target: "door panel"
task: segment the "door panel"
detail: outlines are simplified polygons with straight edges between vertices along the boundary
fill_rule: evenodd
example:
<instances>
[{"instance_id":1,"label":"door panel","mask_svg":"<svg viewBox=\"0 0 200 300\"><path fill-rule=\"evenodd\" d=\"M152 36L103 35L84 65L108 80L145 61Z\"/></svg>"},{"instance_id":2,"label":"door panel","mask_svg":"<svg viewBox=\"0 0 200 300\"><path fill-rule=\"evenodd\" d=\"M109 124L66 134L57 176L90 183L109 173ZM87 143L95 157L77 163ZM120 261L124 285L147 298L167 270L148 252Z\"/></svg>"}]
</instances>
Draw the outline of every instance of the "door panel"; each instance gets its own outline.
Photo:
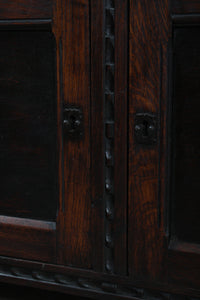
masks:
<instances>
[{"instance_id":1,"label":"door panel","mask_svg":"<svg viewBox=\"0 0 200 300\"><path fill-rule=\"evenodd\" d=\"M200 282L200 261L199 242L200 228L198 186L200 182L199 173L199 124L198 120L199 98L199 70L200 66L199 55L199 45L200 5L199 1L154 1L131 1L130 28L130 110L129 121L130 134L129 169L129 258L130 274L134 278L156 282L169 283L172 287L183 290L198 289ZM138 124L138 116L145 113L154 114L157 121L156 129L157 143L144 143L144 139L151 137L148 122ZM143 125L147 130L139 128Z\"/></svg>"},{"instance_id":2,"label":"door panel","mask_svg":"<svg viewBox=\"0 0 200 300\"><path fill-rule=\"evenodd\" d=\"M161 182L164 178L163 173L164 161L161 155L164 151L163 146L159 139L165 139L165 132L160 130L165 123L166 113L165 103L166 99L167 79L167 49L169 25L168 20L168 1L130 1L130 23L129 80L129 200L129 225L128 230L129 250L129 271L131 276L143 279L149 276L153 280L162 270L162 277L164 273L163 267L164 263L162 254L163 242L162 232L163 228L163 204L161 200L162 189ZM154 132L151 136L151 128L154 128Z\"/></svg>"},{"instance_id":3,"label":"door panel","mask_svg":"<svg viewBox=\"0 0 200 300\"><path fill-rule=\"evenodd\" d=\"M0 120L1 142L0 148L1 172L1 181L0 220L1 224L0 243L0 251L1 255L17 257L28 259L55 262L56 258L56 222L58 202L58 171L57 130L56 70L56 46L55 39L51 30L51 20L45 20L19 20L21 5L15 10L17 19L6 19L7 15L1 15L6 18L0 22L1 54L0 89L1 87L0 104L1 109ZM5 4L4 8L10 8Z\"/></svg>"},{"instance_id":4,"label":"door panel","mask_svg":"<svg viewBox=\"0 0 200 300\"><path fill-rule=\"evenodd\" d=\"M199 175L199 124L198 117L199 101L200 45L199 41L200 19L200 0L142 0L138 1L116 0L63 0L23 1L16 0L0 2L0 141L0 165L1 169L0 194L0 276L2 280L84 294L102 298L104 293L108 299L152 298L175 299L170 293L193 295L199 294L200 278L200 220L198 195Z\"/></svg>"},{"instance_id":5,"label":"door panel","mask_svg":"<svg viewBox=\"0 0 200 300\"><path fill-rule=\"evenodd\" d=\"M1 177L0 220L0 255L52 263L119 274L127 274L127 222L126 218L127 210L126 186L127 156L127 14L128 7L127 1L111 1L67 0L19 1L0 1L0 37L1 41L0 58L0 128L2 140L0 147Z\"/></svg>"},{"instance_id":6,"label":"door panel","mask_svg":"<svg viewBox=\"0 0 200 300\"><path fill-rule=\"evenodd\" d=\"M172 223L171 234L176 238L186 242L200 243L200 214L199 189L200 177L199 173L200 165L200 154L199 150L200 146L199 126L200 90L199 86L200 56L200 44L199 40L200 28L196 25L190 26L185 24L181 27L175 26L173 33L173 78L174 86L173 90L172 117L173 126L172 130L173 134L172 139L172 192Z\"/></svg>"},{"instance_id":7,"label":"door panel","mask_svg":"<svg viewBox=\"0 0 200 300\"><path fill-rule=\"evenodd\" d=\"M55 73L56 67L55 62L55 43L53 35L48 31L35 31L33 26L32 30L23 31L23 27L12 27L4 31L1 24L0 38L1 42L0 57L0 63L1 67L0 76L0 87L1 91L0 100L0 121L1 135L0 154L2 178L1 182L2 186L0 199L1 215L56 221L57 197L57 149L56 142L57 138L56 127L57 122L56 117L56 82Z\"/></svg>"},{"instance_id":8,"label":"door panel","mask_svg":"<svg viewBox=\"0 0 200 300\"><path fill-rule=\"evenodd\" d=\"M190 6L195 10L196 14L192 14L180 15L174 14L172 18L172 46L171 78L172 82L171 87L171 96L170 113L172 117L170 137L171 139L170 164L169 169L170 183L169 188L171 192L168 198L169 203L170 217L168 221L169 231L169 270L170 282L173 281L179 286L182 282L188 287L198 288L200 283L200 253L199 249L200 222L198 188L200 182L199 171L199 147L200 143L199 136L199 123L197 113L199 106L199 70L200 66L199 55L199 32L200 18L199 16L200 6L197 1Z\"/></svg>"},{"instance_id":9,"label":"door panel","mask_svg":"<svg viewBox=\"0 0 200 300\"><path fill-rule=\"evenodd\" d=\"M64 128L62 140L63 153L62 170L64 179L62 195L62 201L60 204L59 218L63 221L63 226L60 230L61 238L59 242L65 250L61 253L62 258L60 258L63 264L70 264L88 268L91 268L91 254L92 256L91 242L89 234L91 226L91 188L90 184L91 156L90 113L90 53L89 8L89 0L75 2L73 1L56 1L55 14L55 23L56 37L59 48L59 64L60 80L59 84L61 109L68 107L75 107L83 112L83 136L79 135L74 139L68 135Z\"/></svg>"}]
</instances>

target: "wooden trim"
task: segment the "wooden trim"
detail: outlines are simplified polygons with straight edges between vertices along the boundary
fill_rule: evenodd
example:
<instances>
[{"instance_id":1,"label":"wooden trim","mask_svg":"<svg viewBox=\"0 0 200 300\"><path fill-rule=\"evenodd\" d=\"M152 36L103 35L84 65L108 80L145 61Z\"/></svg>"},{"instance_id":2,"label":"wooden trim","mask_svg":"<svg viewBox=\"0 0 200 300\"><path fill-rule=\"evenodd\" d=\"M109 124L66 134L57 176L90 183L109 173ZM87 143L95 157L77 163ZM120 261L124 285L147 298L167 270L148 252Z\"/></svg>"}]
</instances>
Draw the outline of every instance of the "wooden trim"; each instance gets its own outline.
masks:
<instances>
[{"instance_id":1,"label":"wooden trim","mask_svg":"<svg viewBox=\"0 0 200 300\"><path fill-rule=\"evenodd\" d=\"M196 297L200 296L199 291L191 288L173 288L172 286L145 282L146 281L132 281L124 276L124 278L113 275L101 274L91 271L60 266L14 259L10 259L5 257L0 257L0 280L3 282L13 283L18 285L36 287L48 290L57 291L68 294L85 296L94 299L102 299L102 297L109 300L126 299L134 300L155 298L161 300L175 298L177 294L180 300L184 300L186 296L188 300L192 300Z\"/></svg>"},{"instance_id":2,"label":"wooden trim","mask_svg":"<svg viewBox=\"0 0 200 300\"><path fill-rule=\"evenodd\" d=\"M129 67L129 176L129 196L128 203L129 207L128 224L128 240L129 248L128 257L129 273L131 277L138 278L147 278L151 281L156 280L166 280L164 253L163 252L164 241L163 231L163 211L164 213L163 184L165 175L163 154L165 153L165 136L166 108L165 104L167 99L167 72L169 16L169 1L143 1L130 1L130 6ZM155 115L157 120L157 143L146 145L139 144L135 138L135 116L140 113L149 113Z\"/></svg>"},{"instance_id":3,"label":"wooden trim","mask_svg":"<svg viewBox=\"0 0 200 300\"><path fill-rule=\"evenodd\" d=\"M169 249L173 251L173 250L176 251L186 253L190 253L199 254L200 256L200 245L198 244L189 243L174 239L171 239L169 245Z\"/></svg>"},{"instance_id":4,"label":"wooden trim","mask_svg":"<svg viewBox=\"0 0 200 300\"><path fill-rule=\"evenodd\" d=\"M0 225L7 225L11 226L13 225L17 227L28 227L33 229L52 230L56 230L56 223L54 222L49 222L45 221L37 220L22 218L12 217L4 216L0 216Z\"/></svg>"},{"instance_id":5,"label":"wooden trim","mask_svg":"<svg viewBox=\"0 0 200 300\"><path fill-rule=\"evenodd\" d=\"M127 96L128 92L128 29L128 1L115 0L115 5L115 129L114 140L115 172L114 179L115 201L115 220L114 228L115 236L114 241L115 247L114 251L115 263L114 269L116 274L127 275L128 270L127 261L127 213L128 197L127 193L128 185L128 156L128 100Z\"/></svg>"},{"instance_id":6,"label":"wooden trim","mask_svg":"<svg viewBox=\"0 0 200 300\"><path fill-rule=\"evenodd\" d=\"M34 19L41 18L39 19L47 18L51 18L52 16L52 10L53 2L55 1L49 0L19 0L21 1L10 0L8 1L4 0L0 2L0 19L27 19L31 18Z\"/></svg>"},{"instance_id":7,"label":"wooden trim","mask_svg":"<svg viewBox=\"0 0 200 300\"><path fill-rule=\"evenodd\" d=\"M174 14L171 16L173 24L182 26L197 25L195 26L200 25L200 14Z\"/></svg>"},{"instance_id":8,"label":"wooden trim","mask_svg":"<svg viewBox=\"0 0 200 300\"><path fill-rule=\"evenodd\" d=\"M103 115L104 105L103 100L104 84L103 67L104 53L103 30L104 26L103 24L104 20L103 13L103 0L97 0L95 1L90 1L91 19L91 96L91 171L91 185L92 207L92 228L94 228L92 239L93 239L93 268L98 271L103 271L104 267L103 248L104 250L104 205L103 201L104 181L104 167L103 163L104 159L104 132Z\"/></svg>"},{"instance_id":9,"label":"wooden trim","mask_svg":"<svg viewBox=\"0 0 200 300\"><path fill-rule=\"evenodd\" d=\"M56 258L56 239L55 223L35 221L26 220L22 221L15 217L14 220L10 220L14 218L2 217L0 225L1 229L0 234L0 251L1 255L26 259L35 260L54 263ZM13 223L16 222L16 224Z\"/></svg>"},{"instance_id":10,"label":"wooden trim","mask_svg":"<svg viewBox=\"0 0 200 300\"><path fill-rule=\"evenodd\" d=\"M59 139L59 151L60 155L59 168L60 179L62 178L60 189L59 211L57 220L58 224L57 246L58 250L58 263L66 265L67 264L79 267L91 268L92 264L92 233L91 220L92 216L91 185L91 152L90 111L91 107L90 82L91 75L90 58L90 0L57 0L54 4L54 17L53 30L57 43L57 56L58 94L59 130L62 126L63 110L63 106L76 106L80 107L83 113L83 129L84 133L82 138L76 141L70 140L64 133L63 137L61 129ZM64 167L62 171L62 163Z\"/></svg>"},{"instance_id":11,"label":"wooden trim","mask_svg":"<svg viewBox=\"0 0 200 300\"><path fill-rule=\"evenodd\" d=\"M115 194L114 175L116 171L115 166L115 162L117 159L114 152L115 132L115 85L115 74L116 70L115 63L115 25L116 1L105 1L104 8L104 147L105 157L103 161L104 165L104 207L105 214L104 225L104 270L109 273L113 273L115 268L114 255L114 250L116 246L114 242L114 235L115 213Z\"/></svg>"},{"instance_id":12,"label":"wooden trim","mask_svg":"<svg viewBox=\"0 0 200 300\"><path fill-rule=\"evenodd\" d=\"M0 20L0 30L6 30L4 29L15 30L22 30L20 29L26 30L37 29L39 30L44 29L51 30L52 23L52 19L25 19L21 20L17 19L12 19L8 20Z\"/></svg>"},{"instance_id":13,"label":"wooden trim","mask_svg":"<svg viewBox=\"0 0 200 300\"><path fill-rule=\"evenodd\" d=\"M171 0L171 9L173 14L188 14L190 13L195 14L200 12L200 4L199 0Z\"/></svg>"}]
</instances>

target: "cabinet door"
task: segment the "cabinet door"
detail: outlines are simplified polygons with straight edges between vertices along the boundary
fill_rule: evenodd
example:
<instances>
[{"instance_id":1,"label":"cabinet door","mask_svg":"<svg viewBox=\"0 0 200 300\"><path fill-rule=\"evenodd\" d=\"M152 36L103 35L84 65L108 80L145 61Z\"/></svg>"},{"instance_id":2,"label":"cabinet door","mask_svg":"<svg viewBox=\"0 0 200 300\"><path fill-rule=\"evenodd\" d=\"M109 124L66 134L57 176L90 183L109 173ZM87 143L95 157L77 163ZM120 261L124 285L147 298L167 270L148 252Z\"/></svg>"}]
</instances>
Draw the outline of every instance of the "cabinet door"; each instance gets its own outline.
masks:
<instances>
[{"instance_id":1,"label":"cabinet door","mask_svg":"<svg viewBox=\"0 0 200 300\"><path fill-rule=\"evenodd\" d=\"M30 1L2 1L0 5L0 39L1 43L0 52L0 134L1 138L0 149L1 186L0 191L0 221L1 225L0 236L0 255L34 259L40 259L44 261L56 261L56 228L57 210L59 206L58 198L59 192L58 166L59 156L58 143L59 137L57 124L59 124L57 109L56 56L56 41L51 29L51 1L38 1L34 4Z\"/></svg>"},{"instance_id":2,"label":"cabinet door","mask_svg":"<svg viewBox=\"0 0 200 300\"><path fill-rule=\"evenodd\" d=\"M190 292L200 287L200 210L199 191L200 177L199 173L200 159L199 111L200 107L200 59L200 2L183 0L170 1L143 1L131 1L130 10L130 150L129 160L130 164L129 205L130 209L129 214L129 244L130 272L133 277L147 280L167 283L172 287L178 290Z\"/></svg>"},{"instance_id":3,"label":"cabinet door","mask_svg":"<svg viewBox=\"0 0 200 300\"><path fill-rule=\"evenodd\" d=\"M113 1L65 0L15 0L11 1L1 1L0 6L0 162L1 169L0 210L0 255L4 256L52 263L123 274L127 273L126 254L126 192L126 124L127 36L126 1Z\"/></svg>"}]
</instances>

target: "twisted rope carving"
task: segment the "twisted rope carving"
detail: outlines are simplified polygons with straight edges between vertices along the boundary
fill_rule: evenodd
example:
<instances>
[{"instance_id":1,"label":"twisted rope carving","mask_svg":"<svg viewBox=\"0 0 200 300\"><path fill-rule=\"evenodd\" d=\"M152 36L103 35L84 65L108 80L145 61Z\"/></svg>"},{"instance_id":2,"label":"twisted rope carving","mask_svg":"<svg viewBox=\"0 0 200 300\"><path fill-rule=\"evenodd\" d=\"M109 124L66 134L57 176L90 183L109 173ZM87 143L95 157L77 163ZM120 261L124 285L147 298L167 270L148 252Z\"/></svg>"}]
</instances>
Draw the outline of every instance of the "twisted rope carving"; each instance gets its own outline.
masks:
<instances>
[{"instance_id":1,"label":"twisted rope carving","mask_svg":"<svg viewBox=\"0 0 200 300\"><path fill-rule=\"evenodd\" d=\"M113 232L112 227L114 216L114 119L115 85L115 18L114 13L115 11L114 0L105 0L105 270L109 273L114 273L114 251Z\"/></svg>"}]
</instances>

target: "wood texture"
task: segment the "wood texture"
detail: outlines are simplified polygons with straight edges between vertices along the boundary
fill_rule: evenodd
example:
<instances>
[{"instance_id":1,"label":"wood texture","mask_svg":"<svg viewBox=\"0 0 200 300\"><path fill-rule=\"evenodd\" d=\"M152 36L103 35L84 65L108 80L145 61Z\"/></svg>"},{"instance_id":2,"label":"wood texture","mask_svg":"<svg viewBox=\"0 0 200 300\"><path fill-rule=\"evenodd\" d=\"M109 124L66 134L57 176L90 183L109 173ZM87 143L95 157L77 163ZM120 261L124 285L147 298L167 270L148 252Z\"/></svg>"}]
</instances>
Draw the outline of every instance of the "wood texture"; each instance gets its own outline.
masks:
<instances>
[{"instance_id":1,"label":"wood texture","mask_svg":"<svg viewBox=\"0 0 200 300\"><path fill-rule=\"evenodd\" d=\"M90 157L90 98L90 42L89 19L89 1L85 0L75 1L69 0L67 1L57 1L55 7L55 18L54 23L58 25L55 29L57 36L57 44L59 37L60 49L60 67L61 65L60 75L61 87L60 102L69 105L76 105L81 107L84 115L84 139L75 142L68 140L67 136L63 136L63 174L64 178L63 197L63 201L59 217L62 224L61 229L62 232L59 241L59 248L63 245L61 262L65 264L88 268L91 268L91 240L90 236L91 232L91 205L90 172L91 168Z\"/></svg>"},{"instance_id":2,"label":"wood texture","mask_svg":"<svg viewBox=\"0 0 200 300\"><path fill-rule=\"evenodd\" d=\"M57 106L53 108L54 116L48 110L46 114L51 120L58 119L53 127L57 132L54 142L58 156L57 162L58 176L58 210L53 209L57 219L52 218L53 222L16 217L18 206L14 201L12 216L0 216L0 281L35 287L88 297L92 299L146 299L193 300L200 295L200 252L197 239L181 241L170 236L170 206L172 202L169 182L172 175L170 167L170 142L172 135L171 121L172 87L177 84L181 97L190 96L182 87L182 79L189 73L189 88L192 87L191 96L199 93L198 87L199 59L195 58L198 41L198 32L194 35L193 30L199 26L199 1L176 0L172 1L146 0L103 0L91 1L87 0L21 1L0 1L0 37L6 28L7 40L21 30L23 37L29 34L43 35L45 31L55 36L56 48L56 70L50 72L57 80ZM178 62L187 72L181 71L175 81L172 67L177 55L173 56L173 28L189 28L181 36L192 40L194 64L185 57ZM70 106L79 107L83 114L83 138L71 140L63 129L63 107ZM153 114L156 120L156 142L149 144L139 144L135 136L135 121L140 113ZM9 104L16 105L15 97L16 93L13 87L8 92L11 96L1 110L1 121L10 110ZM4 65L5 61L9 64L5 49L0 49L6 53L0 56L2 79L8 71ZM18 52L14 46L11 64L13 68L19 64ZM42 64L39 81L44 80L43 72L45 68ZM187 52L186 44L175 49ZM51 91L48 89L40 92L44 97ZM180 105L176 118L180 121L180 110L184 107ZM190 122L195 121L196 132L198 132L198 122L191 117ZM47 102L42 99L38 102L46 108ZM26 108L29 103L25 99L21 106ZM32 54L34 46L27 54L24 50L24 56ZM197 111L198 101L191 108ZM31 103L34 103L34 91L31 95ZM38 83L38 78L33 77L32 82ZM1 85L1 96L6 85ZM24 132L27 128L22 121L22 127ZM1 151L0 155L4 156L6 152ZM40 54L37 63L42 60ZM195 202L191 209L195 211ZM189 228L185 225L184 232ZM37 108L32 110L37 114ZM7 205L4 200L2 205Z\"/></svg>"},{"instance_id":3,"label":"wood texture","mask_svg":"<svg viewBox=\"0 0 200 300\"><path fill-rule=\"evenodd\" d=\"M127 155L128 151L128 113L127 115L128 107L128 99L127 95L128 85L127 86L128 78L128 1L123 1L119 0L115 2L115 106L114 110L115 120L114 149L115 163L114 188L115 192L115 214L114 237L115 251L114 249L115 265L115 274L127 275L128 270L127 261L127 227L128 219L127 221L128 195L127 189L128 173L128 159Z\"/></svg>"},{"instance_id":4,"label":"wood texture","mask_svg":"<svg viewBox=\"0 0 200 300\"><path fill-rule=\"evenodd\" d=\"M166 97L166 87L167 45L169 25L168 20L169 18L168 1L145 1L130 1L130 35L129 88L129 229L129 269L130 275L136 278L149 278L149 280L161 279L161 271L164 277L164 263L162 249L162 224L160 224L160 219L163 207L159 194L161 173L160 158L159 154L162 146L159 142L155 145L151 146L141 146L137 144L134 138L134 117L137 112L148 112L156 114L159 125L161 106L164 105ZM158 138L161 134L158 125Z\"/></svg>"},{"instance_id":5,"label":"wood texture","mask_svg":"<svg viewBox=\"0 0 200 300\"><path fill-rule=\"evenodd\" d=\"M182 288L176 289L162 285L157 284L157 285L137 281L135 283L127 278L118 277L116 276L73 268L68 268L61 266L54 266L41 263L37 263L14 259L11 260L5 257L0 257L0 277L2 282L10 282L14 281L19 285L24 285L57 291L70 294L85 296L94 299L118 299L133 299L137 300L142 299L178 300L176 299L185 300L197 300L197 298L200 294L196 290ZM187 296L184 295L187 290Z\"/></svg>"},{"instance_id":6,"label":"wood texture","mask_svg":"<svg viewBox=\"0 0 200 300\"><path fill-rule=\"evenodd\" d=\"M12 218L0 217L0 240L1 242L0 247L0 251L1 255L22 258L32 260L37 260L45 262L56 262L56 240L55 223L49 223L41 221L37 221L29 220L29 222L19 218Z\"/></svg>"},{"instance_id":7,"label":"wood texture","mask_svg":"<svg viewBox=\"0 0 200 300\"><path fill-rule=\"evenodd\" d=\"M90 6L91 4L91 111L90 115L91 119L91 183L92 209L92 214L91 225L93 229L92 236L93 269L102 272L104 267L104 255L103 251L104 247L104 195L104 167L103 163L104 157L104 123L103 125L104 111L103 97L104 89L104 60L104 51L103 32L104 28L103 23L103 1L91 1Z\"/></svg>"},{"instance_id":8,"label":"wood texture","mask_svg":"<svg viewBox=\"0 0 200 300\"><path fill-rule=\"evenodd\" d=\"M8 0L2 0L0 3L0 19L24 19L33 18L31 19L40 18L51 18L52 16L52 11L53 1L51 0L12 0L6 1Z\"/></svg>"},{"instance_id":9,"label":"wood texture","mask_svg":"<svg viewBox=\"0 0 200 300\"><path fill-rule=\"evenodd\" d=\"M55 262L56 254L55 223L49 227L49 223L43 221L31 220L26 218L46 219L55 220L56 211L55 200L52 215L51 205L47 208L51 196L55 197L54 191L56 179L56 147L55 86L54 38L49 29L50 21L42 22L18 22L18 20L0 21L1 37L2 46L1 51L1 144L1 188L2 192L1 199L1 214L7 214L11 217L0 216L1 227L0 236L0 255L13 256L33 260L40 260L44 262ZM39 26L42 31L38 32ZM53 149L50 148L53 143Z\"/></svg>"},{"instance_id":10,"label":"wood texture","mask_svg":"<svg viewBox=\"0 0 200 300\"><path fill-rule=\"evenodd\" d=\"M194 32L199 24L198 12L199 6L198 1L174 1L170 9L167 1L158 2L153 0L150 7L148 1L139 2L135 1L131 3L130 26L130 111L129 124L130 128L129 169L130 182L129 189L129 268L132 277L136 278L167 282L171 285L181 288L198 289L200 276L199 257L199 246L179 241L170 235L170 231L166 227L166 222L171 227L170 208L175 203L174 199L170 198L168 181L171 180L174 170L169 168L170 164L168 144L169 146L175 129L171 127L172 104L179 99L179 107L173 110L177 113L175 118L179 127L176 128L179 140L184 133L183 127L187 119L187 113L193 108L197 109L197 103L187 108L185 118L179 116L184 108L184 97L195 99L199 92L197 81L199 63L198 62L198 39L194 38ZM158 134L160 142L155 146L139 146L134 139L134 118L135 112L147 111L156 113L159 121ZM193 221L198 223L197 219L191 217L191 210L196 215L199 207L193 196L193 205L187 210L187 205L184 201L185 193L178 199L182 206L177 209L179 214L184 213L183 221L185 228L182 232L181 240L185 239ZM172 35L174 26L180 32L189 29L182 34L182 38L194 39L192 49L197 50L190 58L188 51L192 41L178 48L179 54L172 44L172 36L177 37L177 33ZM190 130L192 121L194 127L190 134L197 139L190 139L191 143L189 149L194 149L198 139L195 133L197 126L195 114L190 112ZM180 148L176 161L181 160L183 156L183 147ZM190 155L190 161L187 167L189 172L192 167L194 155ZM196 224L196 232L188 235L191 242L194 234L197 242L198 236ZM176 214L176 230L178 230L177 224L180 220ZM188 54L180 59L183 51ZM176 73L172 68L172 64L176 65ZM177 98L171 98L174 90ZM172 18L172 28L169 19L170 13ZM190 187L196 183L193 179ZM182 13L182 15L174 15L174 13ZM197 156L194 164L198 164ZM181 184L177 191L181 192ZM192 195L193 190L187 193ZM168 170L170 174L166 176ZM178 174L182 176L182 171ZM190 218L189 222L185 221Z\"/></svg>"}]
</instances>

